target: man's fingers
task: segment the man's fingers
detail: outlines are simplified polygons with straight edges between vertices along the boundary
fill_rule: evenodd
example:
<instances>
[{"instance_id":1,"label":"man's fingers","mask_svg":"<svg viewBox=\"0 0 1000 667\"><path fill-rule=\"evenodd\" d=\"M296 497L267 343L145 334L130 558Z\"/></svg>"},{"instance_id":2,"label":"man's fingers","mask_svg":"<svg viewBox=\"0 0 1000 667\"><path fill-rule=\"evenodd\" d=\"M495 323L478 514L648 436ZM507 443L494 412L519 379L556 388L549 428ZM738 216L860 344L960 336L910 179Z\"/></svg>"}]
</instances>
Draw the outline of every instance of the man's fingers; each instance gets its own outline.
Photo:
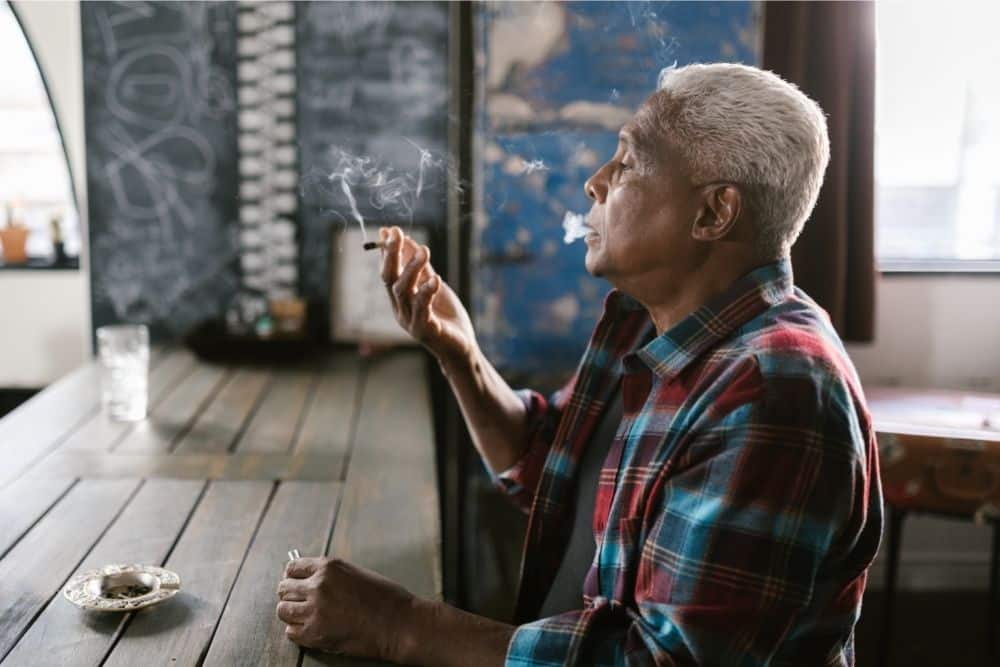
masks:
<instances>
[{"instance_id":1,"label":"man's fingers","mask_svg":"<svg viewBox=\"0 0 1000 667\"><path fill-rule=\"evenodd\" d=\"M380 230L380 237L384 242L382 253L382 279L387 288L391 288L398 278L404 259L404 251L406 243L405 236L400 228L395 226L385 230ZM394 298L391 291L390 298Z\"/></svg>"},{"instance_id":2,"label":"man's fingers","mask_svg":"<svg viewBox=\"0 0 1000 667\"><path fill-rule=\"evenodd\" d=\"M312 557L310 558L301 558L290 561L286 566L285 571L285 578L302 579L310 577L317 570L323 565L323 558Z\"/></svg>"},{"instance_id":3,"label":"man's fingers","mask_svg":"<svg viewBox=\"0 0 1000 667\"><path fill-rule=\"evenodd\" d=\"M411 323L411 327L415 330L422 326L427 326L432 320L431 305L434 297L440 289L441 285L441 281L439 275L435 275L423 283L418 291L414 301L413 317Z\"/></svg>"},{"instance_id":4,"label":"man's fingers","mask_svg":"<svg viewBox=\"0 0 1000 667\"><path fill-rule=\"evenodd\" d=\"M303 634L304 626L300 624L288 624L285 630L285 634L288 639L296 643L301 643L303 640Z\"/></svg>"},{"instance_id":5,"label":"man's fingers","mask_svg":"<svg viewBox=\"0 0 1000 667\"><path fill-rule=\"evenodd\" d=\"M394 310L398 307L392 289L392 287L399 275L399 251L398 244L393 231L396 228L388 229L380 229L380 238L384 243L382 250L382 280L385 285L392 305Z\"/></svg>"},{"instance_id":6,"label":"man's fingers","mask_svg":"<svg viewBox=\"0 0 1000 667\"><path fill-rule=\"evenodd\" d=\"M393 288L394 294L400 309L400 313L405 322L410 320L413 306L414 290L418 276L428 263L429 259L429 250L425 245L417 248L403 270Z\"/></svg>"},{"instance_id":7,"label":"man's fingers","mask_svg":"<svg viewBox=\"0 0 1000 667\"><path fill-rule=\"evenodd\" d=\"M304 602L282 601L278 603L276 612L279 619L287 623L298 624L302 624L309 618L310 612L310 606Z\"/></svg>"},{"instance_id":8,"label":"man's fingers","mask_svg":"<svg viewBox=\"0 0 1000 667\"><path fill-rule=\"evenodd\" d=\"M279 599L290 601L304 601L308 598L309 587L305 579L293 579L287 578L281 580L278 586L277 592Z\"/></svg>"},{"instance_id":9,"label":"man's fingers","mask_svg":"<svg viewBox=\"0 0 1000 667\"><path fill-rule=\"evenodd\" d=\"M408 304L400 301L401 290L396 289L398 283L402 278L401 274L420 246L412 239L406 236L399 227L395 226L387 230L380 230L380 238L385 241L382 253L382 280L386 287L394 311L399 312L401 307L407 309L406 319L408 319Z\"/></svg>"}]
</instances>

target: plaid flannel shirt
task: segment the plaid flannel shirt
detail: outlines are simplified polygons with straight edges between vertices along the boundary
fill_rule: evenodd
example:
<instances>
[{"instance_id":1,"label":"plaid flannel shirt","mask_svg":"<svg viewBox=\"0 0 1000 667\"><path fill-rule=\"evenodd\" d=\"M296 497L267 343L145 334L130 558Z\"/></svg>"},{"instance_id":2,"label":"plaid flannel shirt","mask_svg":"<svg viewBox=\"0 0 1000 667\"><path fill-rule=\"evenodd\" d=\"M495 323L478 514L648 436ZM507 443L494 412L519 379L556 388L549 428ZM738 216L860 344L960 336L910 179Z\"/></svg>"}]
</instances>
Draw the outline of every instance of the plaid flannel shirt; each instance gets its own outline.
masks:
<instances>
[{"instance_id":1,"label":"plaid flannel shirt","mask_svg":"<svg viewBox=\"0 0 1000 667\"><path fill-rule=\"evenodd\" d=\"M549 400L524 390L531 436L521 460L494 478L530 515L516 614L518 626L508 647L507 666L564 665L853 665L853 628L859 616L867 570L878 548L883 520L876 441L858 377L826 313L792 283L788 260L757 268L662 335L656 336L645 308L614 290L574 378ZM534 621L569 541L576 468L617 382L622 382L624 416L600 475L592 524L598 549L583 586L580 610Z\"/></svg>"}]
</instances>

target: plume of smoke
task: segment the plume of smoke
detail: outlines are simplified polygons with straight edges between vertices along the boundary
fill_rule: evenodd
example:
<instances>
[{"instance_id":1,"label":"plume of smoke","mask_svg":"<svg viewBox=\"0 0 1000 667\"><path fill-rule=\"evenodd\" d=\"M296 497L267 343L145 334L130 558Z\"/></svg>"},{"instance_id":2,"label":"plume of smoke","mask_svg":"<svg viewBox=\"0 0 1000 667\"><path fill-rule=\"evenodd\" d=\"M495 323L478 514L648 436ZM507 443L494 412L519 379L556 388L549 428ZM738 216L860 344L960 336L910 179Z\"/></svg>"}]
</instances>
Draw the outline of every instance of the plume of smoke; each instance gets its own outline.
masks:
<instances>
[{"instance_id":1,"label":"plume of smoke","mask_svg":"<svg viewBox=\"0 0 1000 667\"><path fill-rule=\"evenodd\" d=\"M663 88L664 81L671 71L677 68L678 62L677 60L673 60L675 61L670 65L661 69L658 74L657 79L657 83L656 87L658 91Z\"/></svg>"},{"instance_id":2,"label":"plume of smoke","mask_svg":"<svg viewBox=\"0 0 1000 667\"><path fill-rule=\"evenodd\" d=\"M571 211L567 211L564 217L562 224L564 231L564 243L569 244L577 239L585 237L589 233L590 229L585 216Z\"/></svg>"},{"instance_id":3,"label":"plume of smoke","mask_svg":"<svg viewBox=\"0 0 1000 667\"><path fill-rule=\"evenodd\" d=\"M405 140L419 151L420 156L419 161L417 183L415 196L419 199L423 190L424 178L424 171L426 166L434 166L434 160L431 152L421 147L410 139Z\"/></svg>"},{"instance_id":4,"label":"plume of smoke","mask_svg":"<svg viewBox=\"0 0 1000 667\"><path fill-rule=\"evenodd\" d=\"M527 161L522 158L523 166L521 172L523 174L530 174L536 171L541 171L550 169L542 160L538 159Z\"/></svg>"},{"instance_id":5,"label":"plume of smoke","mask_svg":"<svg viewBox=\"0 0 1000 667\"><path fill-rule=\"evenodd\" d=\"M360 198L367 195L367 208L383 212L382 219L412 223L415 208L425 193L446 183L449 175L454 175L454 170L446 156L438 156L409 139L404 139L419 151L419 163L415 174L405 171L374 157L357 155L339 147L332 149L334 168L324 174L324 180L334 187L330 190L323 188L324 194L342 202L331 211L347 223L348 218L337 209L346 207L350 216L361 228L364 237L367 241L365 219L358 204Z\"/></svg>"}]
</instances>

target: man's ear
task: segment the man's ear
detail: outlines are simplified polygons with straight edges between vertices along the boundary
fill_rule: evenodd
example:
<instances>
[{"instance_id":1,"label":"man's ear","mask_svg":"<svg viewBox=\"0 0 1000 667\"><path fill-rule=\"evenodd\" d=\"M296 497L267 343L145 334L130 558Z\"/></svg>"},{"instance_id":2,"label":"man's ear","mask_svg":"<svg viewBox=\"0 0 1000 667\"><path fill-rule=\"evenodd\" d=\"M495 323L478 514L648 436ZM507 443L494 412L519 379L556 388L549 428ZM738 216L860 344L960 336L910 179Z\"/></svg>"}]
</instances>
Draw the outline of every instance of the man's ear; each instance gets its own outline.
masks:
<instances>
[{"instance_id":1,"label":"man's ear","mask_svg":"<svg viewBox=\"0 0 1000 667\"><path fill-rule=\"evenodd\" d=\"M742 212L742 197L737 187L731 184L720 184L713 187L707 192L698 217L692 228L692 238L701 241L715 241L723 238L728 235Z\"/></svg>"}]
</instances>

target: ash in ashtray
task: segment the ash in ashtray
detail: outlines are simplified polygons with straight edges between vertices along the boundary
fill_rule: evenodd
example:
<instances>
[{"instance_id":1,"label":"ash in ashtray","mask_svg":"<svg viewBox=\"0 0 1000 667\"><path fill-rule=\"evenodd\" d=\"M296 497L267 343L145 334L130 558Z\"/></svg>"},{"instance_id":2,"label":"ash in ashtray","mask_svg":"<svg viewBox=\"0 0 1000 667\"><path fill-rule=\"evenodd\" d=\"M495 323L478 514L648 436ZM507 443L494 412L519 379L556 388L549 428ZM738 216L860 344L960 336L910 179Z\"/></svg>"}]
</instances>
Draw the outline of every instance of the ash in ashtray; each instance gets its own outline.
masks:
<instances>
[{"instance_id":1,"label":"ash in ashtray","mask_svg":"<svg viewBox=\"0 0 1000 667\"><path fill-rule=\"evenodd\" d=\"M129 599L144 596L152 591L151 587L139 584L133 585L122 585L106 588L102 593L102 597L109 599Z\"/></svg>"}]
</instances>

